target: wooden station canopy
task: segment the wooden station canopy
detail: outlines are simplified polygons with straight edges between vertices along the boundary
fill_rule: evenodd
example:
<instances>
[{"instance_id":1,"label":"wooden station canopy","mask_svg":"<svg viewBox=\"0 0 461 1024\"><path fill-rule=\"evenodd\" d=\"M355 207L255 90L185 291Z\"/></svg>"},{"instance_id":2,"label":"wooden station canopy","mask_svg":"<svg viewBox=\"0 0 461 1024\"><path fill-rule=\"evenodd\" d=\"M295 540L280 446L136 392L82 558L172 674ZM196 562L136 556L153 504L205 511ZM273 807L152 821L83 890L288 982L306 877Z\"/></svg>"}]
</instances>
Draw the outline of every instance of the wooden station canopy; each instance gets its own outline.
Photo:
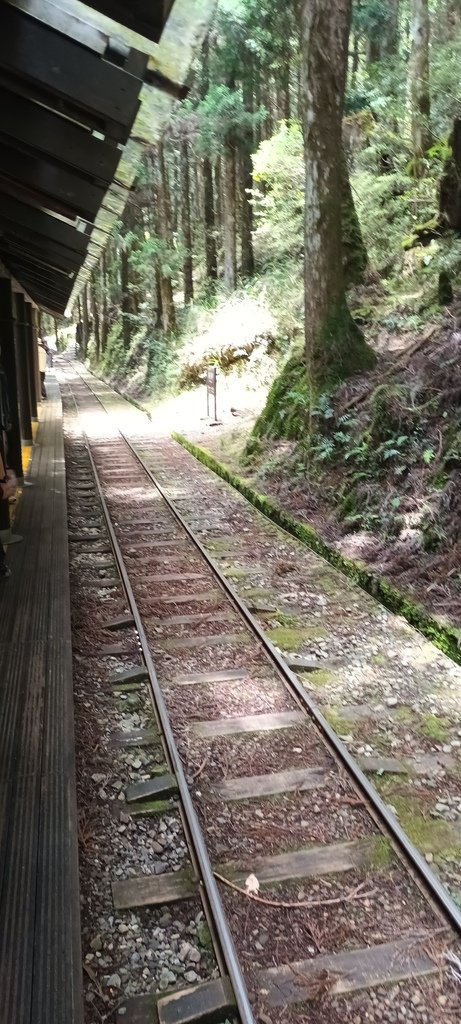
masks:
<instances>
[{"instance_id":1,"label":"wooden station canopy","mask_svg":"<svg viewBox=\"0 0 461 1024\"><path fill-rule=\"evenodd\" d=\"M71 306L91 274L126 203L144 148L158 140L167 125L174 100L183 97L191 63L206 34L215 0L95 0L87 4L76 0L0 0L0 260L34 304L59 316Z\"/></svg>"}]
</instances>

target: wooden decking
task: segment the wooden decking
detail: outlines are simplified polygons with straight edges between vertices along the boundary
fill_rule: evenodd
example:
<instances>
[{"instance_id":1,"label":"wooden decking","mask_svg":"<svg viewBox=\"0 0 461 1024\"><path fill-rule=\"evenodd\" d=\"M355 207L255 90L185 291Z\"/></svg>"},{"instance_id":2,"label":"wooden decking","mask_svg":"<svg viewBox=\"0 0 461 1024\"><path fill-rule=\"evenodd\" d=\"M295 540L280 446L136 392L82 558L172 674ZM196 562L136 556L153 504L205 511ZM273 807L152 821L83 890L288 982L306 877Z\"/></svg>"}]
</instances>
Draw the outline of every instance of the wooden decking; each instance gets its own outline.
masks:
<instances>
[{"instance_id":1,"label":"wooden decking","mask_svg":"<svg viewBox=\"0 0 461 1024\"><path fill-rule=\"evenodd\" d=\"M80 1024L83 1019L80 944L70 614L65 479L61 407L57 384L52 380L48 384L48 400L44 405L28 479L20 501L14 530L24 536L23 543L8 547L8 560L13 577L0 585L0 1024Z\"/></svg>"}]
</instances>

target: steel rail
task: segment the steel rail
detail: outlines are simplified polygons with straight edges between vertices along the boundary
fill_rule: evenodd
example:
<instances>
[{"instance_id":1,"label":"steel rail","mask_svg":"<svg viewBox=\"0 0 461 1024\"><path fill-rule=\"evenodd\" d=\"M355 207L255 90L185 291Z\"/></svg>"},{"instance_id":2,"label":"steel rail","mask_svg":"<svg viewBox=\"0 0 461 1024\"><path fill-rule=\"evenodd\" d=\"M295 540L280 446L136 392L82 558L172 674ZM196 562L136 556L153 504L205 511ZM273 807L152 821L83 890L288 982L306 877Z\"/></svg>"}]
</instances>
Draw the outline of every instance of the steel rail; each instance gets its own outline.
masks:
<instances>
[{"instance_id":1,"label":"steel rail","mask_svg":"<svg viewBox=\"0 0 461 1024\"><path fill-rule=\"evenodd\" d=\"M446 888L435 875L357 763L347 748L329 724L281 655L275 648L241 598L190 528L177 508L135 447L118 426L117 428L121 436L162 497L172 513L201 554L223 589L231 599L252 631L257 637L271 662L275 663L279 672L291 691L319 728L330 748L344 766L371 807L375 819L393 840L403 856L403 860L409 867L457 932L461 937L461 911L449 894ZM81 378L104 409L104 403L82 376Z\"/></svg>"},{"instance_id":2,"label":"steel rail","mask_svg":"<svg viewBox=\"0 0 461 1024\"><path fill-rule=\"evenodd\" d=\"M256 1024L249 1000L247 990L223 907L202 831L193 803L181 760L175 741L168 714L142 621L110 515L86 430L81 426L82 434L94 477L116 561L134 620L151 686L156 710L173 772L177 780L179 793L193 847L224 960L235 997L241 1024ZM77 401L73 394L77 413L80 418Z\"/></svg>"},{"instance_id":3,"label":"steel rail","mask_svg":"<svg viewBox=\"0 0 461 1024\"><path fill-rule=\"evenodd\" d=\"M417 876L456 930L461 936L461 910L450 896L446 888L430 869L426 861L416 848L349 751L306 692L304 688L262 629L260 625L191 529L132 443L120 430L121 435L177 520L201 554L227 595L231 598L249 627L257 637L270 661L275 664L289 688L320 729L329 746L341 761L373 809L375 817L391 836Z\"/></svg>"}]
</instances>

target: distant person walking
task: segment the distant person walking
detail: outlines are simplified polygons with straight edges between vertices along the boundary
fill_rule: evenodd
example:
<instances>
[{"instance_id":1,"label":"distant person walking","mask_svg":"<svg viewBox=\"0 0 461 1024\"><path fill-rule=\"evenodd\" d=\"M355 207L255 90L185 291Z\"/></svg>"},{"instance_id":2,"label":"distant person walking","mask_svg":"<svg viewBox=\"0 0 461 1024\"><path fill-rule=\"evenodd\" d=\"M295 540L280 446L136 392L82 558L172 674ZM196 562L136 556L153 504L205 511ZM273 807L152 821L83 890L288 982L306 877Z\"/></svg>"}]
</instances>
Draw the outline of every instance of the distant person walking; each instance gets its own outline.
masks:
<instances>
[{"instance_id":1,"label":"distant person walking","mask_svg":"<svg viewBox=\"0 0 461 1024\"><path fill-rule=\"evenodd\" d=\"M47 363L47 350L42 338L39 338L38 344L39 367L41 386L41 395L42 399L46 399L47 397L45 382L45 378Z\"/></svg>"}]
</instances>

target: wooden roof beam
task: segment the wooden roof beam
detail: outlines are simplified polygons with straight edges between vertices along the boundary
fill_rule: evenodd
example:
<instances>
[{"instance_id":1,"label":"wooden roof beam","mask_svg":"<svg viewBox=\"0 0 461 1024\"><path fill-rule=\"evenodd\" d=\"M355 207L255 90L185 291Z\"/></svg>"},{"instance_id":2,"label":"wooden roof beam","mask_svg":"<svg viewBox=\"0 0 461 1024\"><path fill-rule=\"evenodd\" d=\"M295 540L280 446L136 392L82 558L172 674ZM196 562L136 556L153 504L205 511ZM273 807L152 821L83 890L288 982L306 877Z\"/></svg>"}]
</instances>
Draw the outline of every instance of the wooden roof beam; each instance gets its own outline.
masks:
<instances>
[{"instance_id":1,"label":"wooden roof beam","mask_svg":"<svg viewBox=\"0 0 461 1024\"><path fill-rule=\"evenodd\" d=\"M113 179L121 154L118 148L94 137L90 131L7 88L0 85L0 132L12 141L23 144L76 170L93 180L109 184Z\"/></svg>"},{"instance_id":2,"label":"wooden roof beam","mask_svg":"<svg viewBox=\"0 0 461 1024\"><path fill-rule=\"evenodd\" d=\"M43 211L30 206L18 199L0 193L0 224L5 217L8 222L12 220L20 227L49 239L53 243L57 243L76 255L77 259L81 261L86 253L90 239L89 235L79 232L75 226L70 225Z\"/></svg>"},{"instance_id":3,"label":"wooden roof beam","mask_svg":"<svg viewBox=\"0 0 461 1024\"><path fill-rule=\"evenodd\" d=\"M35 153L26 147L22 150L5 142L0 135L0 179L6 178L27 188L34 197L34 205L44 206L63 214L73 220L79 217L92 222L100 207L106 192L106 188L92 183L77 173L61 166L54 161Z\"/></svg>"},{"instance_id":4,"label":"wooden roof beam","mask_svg":"<svg viewBox=\"0 0 461 1024\"><path fill-rule=\"evenodd\" d=\"M101 55L107 55L122 43L127 49L135 48L149 54L156 50L169 15L175 0L131 0L130 4L117 0L104 0L84 3L79 0L6 0L10 5L51 26L57 31L69 36Z\"/></svg>"},{"instance_id":5,"label":"wooden roof beam","mask_svg":"<svg viewBox=\"0 0 461 1024\"><path fill-rule=\"evenodd\" d=\"M0 34L0 68L6 73L36 86L39 94L51 95L54 106L59 108L59 101L68 102L77 110L81 112L83 122L86 113L90 115L90 125L96 117L104 127L104 133L121 141L126 141L139 106L140 78L124 71L68 38L16 10L7 3L2 3L2 30Z\"/></svg>"}]
</instances>

